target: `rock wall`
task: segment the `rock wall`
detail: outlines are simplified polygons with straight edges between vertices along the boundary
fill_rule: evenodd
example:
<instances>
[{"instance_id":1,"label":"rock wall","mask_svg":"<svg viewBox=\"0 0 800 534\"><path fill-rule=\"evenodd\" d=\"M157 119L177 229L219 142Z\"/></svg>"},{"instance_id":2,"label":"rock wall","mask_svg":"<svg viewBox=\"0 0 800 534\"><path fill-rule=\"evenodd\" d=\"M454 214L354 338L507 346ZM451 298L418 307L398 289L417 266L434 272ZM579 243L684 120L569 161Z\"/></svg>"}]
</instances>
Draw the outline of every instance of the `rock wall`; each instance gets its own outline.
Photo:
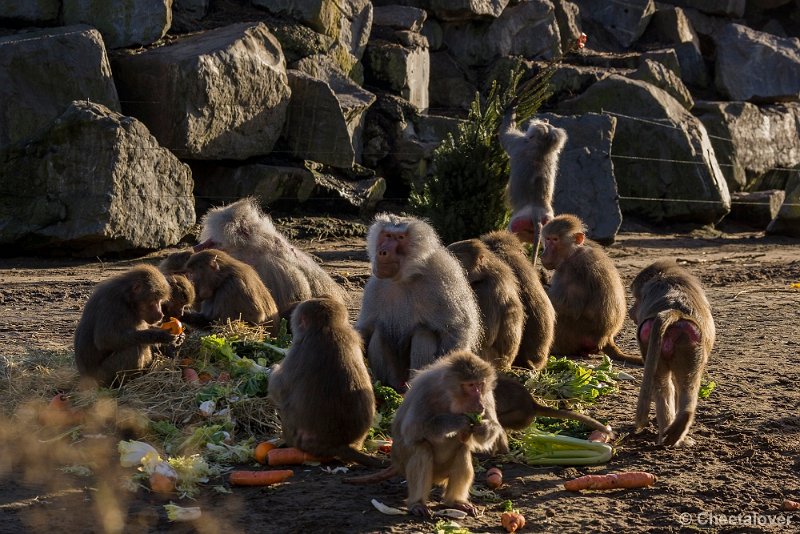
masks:
<instances>
[{"instance_id":1,"label":"rock wall","mask_svg":"<svg viewBox=\"0 0 800 534\"><path fill-rule=\"evenodd\" d=\"M279 0L39 0L27 2L0 0L0 135L0 241L9 249L38 253L44 250L84 255L163 247L178 243L208 206L256 193L264 203L300 204L327 197L336 208L362 212L378 209L383 194L398 200L430 175L434 148L465 119L470 104L519 59L533 76L542 66L556 61L551 97L540 111L570 133L556 187L555 210L581 213L595 239L612 242L623 217L713 225L729 214L775 233L797 235L800 219L796 205L800 179L800 2L689 1L504 0ZM588 34L586 49L573 46L581 32Z\"/></svg>"}]
</instances>

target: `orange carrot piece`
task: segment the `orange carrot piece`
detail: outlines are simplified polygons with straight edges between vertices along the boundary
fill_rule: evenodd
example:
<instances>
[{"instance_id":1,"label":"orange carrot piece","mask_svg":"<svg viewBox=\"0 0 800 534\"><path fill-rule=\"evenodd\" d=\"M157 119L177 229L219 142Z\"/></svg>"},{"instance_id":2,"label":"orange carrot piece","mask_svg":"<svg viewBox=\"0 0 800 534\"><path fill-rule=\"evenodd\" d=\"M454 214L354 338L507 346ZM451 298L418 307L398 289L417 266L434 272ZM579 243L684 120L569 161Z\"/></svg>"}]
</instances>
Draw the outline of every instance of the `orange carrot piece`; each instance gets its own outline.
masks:
<instances>
[{"instance_id":1,"label":"orange carrot piece","mask_svg":"<svg viewBox=\"0 0 800 534\"><path fill-rule=\"evenodd\" d=\"M486 483L488 487L492 489L496 489L500 487L503 481L503 476L502 471L496 467L492 467L487 470L486 475Z\"/></svg>"},{"instance_id":2,"label":"orange carrot piece","mask_svg":"<svg viewBox=\"0 0 800 534\"><path fill-rule=\"evenodd\" d=\"M273 443L265 441L266 442L261 442L255 447L253 455L254 459L259 463L262 464L266 463L268 454L272 450L276 448L276 447Z\"/></svg>"},{"instance_id":3,"label":"orange carrot piece","mask_svg":"<svg viewBox=\"0 0 800 534\"><path fill-rule=\"evenodd\" d=\"M563 482L565 489L569 491L592 490L601 490L625 488L638 488L650 486L656 482L656 476L646 472L626 472L622 473L598 475L587 475Z\"/></svg>"},{"instance_id":4,"label":"orange carrot piece","mask_svg":"<svg viewBox=\"0 0 800 534\"><path fill-rule=\"evenodd\" d=\"M800 502L791 500L789 499L785 499L782 505L782 509L785 511L796 511L800 510Z\"/></svg>"},{"instance_id":5,"label":"orange carrot piece","mask_svg":"<svg viewBox=\"0 0 800 534\"><path fill-rule=\"evenodd\" d=\"M162 329L167 330L172 334L177 336L181 334L185 330L182 324L176 317L171 317L170 320L163 322L160 327Z\"/></svg>"},{"instance_id":6,"label":"orange carrot piece","mask_svg":"<svg viewBox=\"0 0 800 534\"><path fill-rule=\"evenodd\" d=\"M182 376L184 381L191 384L200 384L199 377L197 371L189 367L185 367L182 371Z\"/></svg>"},{"instance_id":7,"label":"orange carrot piece","mask_svg":"<svg viewBox=\"0 0 800 534\"><path fill-rule=\"evenodd\" d=\"M517 512L503 512L501 516L501 525L510 533L515 532L521 529L525 526L525 519L523 515Z\"/></svg>"},{"instance_id":8,"label":"orange carrot piece","mask_svg":"<svg viewBox=\"0 0 800 534\"><path fill-rule=\"evenodd\" d=\"M229 475L229 484L236 486L260 486L276 484L286 481L289 477L293 476L293 470L250 471L238 470L240 471L232 471Z\"/></svg>"},{"instance_id":9,"label":"orange carrot piece","mask_svg":"<svg viewBox=\"0 0 800 534\"><path fill-rule=\"evenodd\" d=\"M269 466L273 466L294 465L309 462L323 462L327 460L316 457L297 448L290 447L288 448L278 448L270 450L267 454L267 462Z\"/></svg>"}]
</instances>

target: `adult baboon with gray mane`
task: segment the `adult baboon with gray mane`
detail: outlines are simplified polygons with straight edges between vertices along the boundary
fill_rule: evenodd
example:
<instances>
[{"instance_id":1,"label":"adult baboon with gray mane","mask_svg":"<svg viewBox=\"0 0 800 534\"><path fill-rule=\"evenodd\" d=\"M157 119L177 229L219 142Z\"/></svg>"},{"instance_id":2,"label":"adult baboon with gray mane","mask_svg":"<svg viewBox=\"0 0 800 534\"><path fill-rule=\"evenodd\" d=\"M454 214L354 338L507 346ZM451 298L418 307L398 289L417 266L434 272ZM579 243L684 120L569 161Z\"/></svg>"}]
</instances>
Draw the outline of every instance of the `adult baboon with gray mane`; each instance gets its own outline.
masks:
<instances>
[{"instance_id":1,"label":"adult baboon with gray mane","mask_svg":"<svg viewBox=\"0 0 800 534\"><path fill-rule=\"evenodd\" d=\"M434 229L421 219L380 213L368 231L367 248L372 267L372 274L364 290L362 305L356 327L364 338L368 359L374 378L399 390L405 390L411 369L419 369L453 350L474 350L479 348L481 335L480 315L475 297L463 269L456 258L444 247Z\"/></svg>"},{"instance_id":2,"label":"adult baboon with gray mane","mask_svg":"<svg viewBox=\"0 0 800 534\"><path fill-rule=\"evenodd\" d=\"M270 216L262 212L255 198L248 197L228 205L211 209L202 219L201 243L194 247L196 251L212 248L223 250L235 258L254 267L275 300L281 314L285 315L293 303L316 297L328 296L344 303L348 302L346 293L310 255L294 245L276 229Z\"/></svg>"}]
</instances>

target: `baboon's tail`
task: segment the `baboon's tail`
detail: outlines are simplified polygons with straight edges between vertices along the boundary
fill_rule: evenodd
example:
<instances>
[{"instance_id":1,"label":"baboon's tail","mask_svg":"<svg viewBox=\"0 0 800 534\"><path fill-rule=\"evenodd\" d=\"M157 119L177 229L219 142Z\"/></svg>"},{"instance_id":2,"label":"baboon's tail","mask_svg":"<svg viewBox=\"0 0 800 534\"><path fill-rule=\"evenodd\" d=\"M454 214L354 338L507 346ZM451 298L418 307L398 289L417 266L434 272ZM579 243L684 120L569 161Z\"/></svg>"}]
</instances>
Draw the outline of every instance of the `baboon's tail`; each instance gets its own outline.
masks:
<instances>
[{"instance_id":1,"label":"baboon's tail","mask_svg":"<svg viewBox=\"0 0 800 534\"><path fill-rule=\"evenodd\" d=\"M615 343L613 339L610 339L608 343L600 349L602 352L610 357L610 358L626 362L640 365L644 364L641 358L637 356L632 356L624 353Z\"/></svg>"},{"instance_id":2,"label":"baboon's tail","mask_svg":"<svg viewBox=\"0 0 800 534\"><path fill-rule=\"evenodd\" d=\"M344 478L343 482L351 484L371 484L387 480L400 474L394 466L389 466L381 471L367 475L355 477Z\"/></svg>"},{"instance_id":3,"label":"baboon's tail","mask_svg":"<svg viewBox=\"0 0 800 534\"><path fill-rule=\"evenodd\" d=\"M636 409L636 432L642 431L648 425L650 406L652 399L652 391L654 386L656 371L659 363L664 336L668 328L682 317L680 313L675 310L666 310L661 312L654 318L644 363L644 372Z\"/></svg>"}]
</instances>

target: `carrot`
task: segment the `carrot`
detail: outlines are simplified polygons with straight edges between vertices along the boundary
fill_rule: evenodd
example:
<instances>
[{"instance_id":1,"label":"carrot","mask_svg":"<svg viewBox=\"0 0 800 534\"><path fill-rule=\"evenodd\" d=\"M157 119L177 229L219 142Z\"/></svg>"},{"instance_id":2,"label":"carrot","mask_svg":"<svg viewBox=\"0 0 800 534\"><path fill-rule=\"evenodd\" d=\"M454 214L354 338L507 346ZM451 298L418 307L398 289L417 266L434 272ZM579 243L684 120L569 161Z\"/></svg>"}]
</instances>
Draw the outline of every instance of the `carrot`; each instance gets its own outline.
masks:
<instances>
[{"instance_id":1,"label":"carrot","mask_svg":"<svg viewBox=\"0 0 800 534\"><path fill-rule=\"evenodd\" d=\"M168 330L172 334L177 336L184 332L184 328L181 322L175 317L171 317L170 320L163 322L160 326L161 329Z\"/></svg>"},{"instance_id":2,"label":"carrot","mask_svg":"<svg viewBox=\"0 0 800 534\"><path fill-rule=\"evenodd\" d=\"M492 467L487 470L486 475L486 483L489 488L494 489L499 488L502 484L503 480L502 471L497 467Z\"/></svg>"},{"instance_id":3,"label":"carrot","mask_svg":"<svg viewBox=\"0 0 800 534\"><path fill-rule=\"evenodd\" d=\"M319 458L294 447L287 448L276 448L267 452L267 457L268 465L273 466L278 466L300 464L308 462L321 462L328 461L328 459Z\"/></svg>"},{"instance_id":4,"label":"carrot","mask_svg":"<svg viewBox=\"0 0 800 534\"><path fill-rule=\"evenodd\" d=\"M525 519L523 515L517 512L511 511L509 512L503 512L501 516L501 525L510 533L515 532L521 529L525 526Z\"/></svg>"},{"instance_id":5,"label":"carrot","mask_svg":"<svg viewBox=\"0 0 800 534\"><path fill-rule=\"evenodd\" d=\"M260 443L255 447L253 455L254 458L258 463L263 464L267 461L267 456L270 450L277 448L273 443L264 441Z\"/></svg>"},{"instance_id":6,"label":"carrot","mask_svg":"<svg viewBox=\"0 0 800 534\"><path fill-rule=\"evenodd\" d=\"M796 511L800 510L800 502L787 499L785 499L782 505L782 509L785 511Z\"/></svg>"},{"instance_id":7,"label":"carrot","mask_svg":"<svg viewBox=\"0 0 800 534\"><path fill-rule=\"evenodd\" d=\"M72 408L69 398L64 393L57 393L50 401L38 414L38 419L41 425L47 426L62 427L79 424L83 423L84 414L79 410Z\"/></svg>"},{"instance_id":8,"label":"carrot","mask_svg":"<svg viewBox=\"0 0 800 534\"><path fill-rule=\"evenodd\" d=\"M276 484L286 481L289 477L293 476L293 470L250 471L241 471L232 471L229 476L229 484L236 486L259 486Z\"/></svg>"},{"instance_id":9,"label":"carrot","mask_svg":"<svg viewBox=\"0 0 800 534\"><path fill-rule=\"evenodd\" d=\"M158 493L170 493L174 491L176 486L176 480L163 474L154 471L149 478L149 484L153 492Z\"/></svg>"},{"instance_id":10,"label":"carrot","mask_svg":"<svg viewBox=\"0 0 800 534\"><path fill-rule=\"evenodd\" d=\"M213 379L213 375L210 372L206 371L201 371L201 372L197 374L199 382L199 383L203 384L207 383Z\"/></svg>"},{"instance_id":11,"label":"carrot","mask_svg":"<svg viewBox=\"0 0 800 534\"><path fill-rule=\"evenodd\" d=\"M656 482L656 476L646 472L623 472L625 473L597 475L587 475L563 482L565 489L569 491L592 490L600 490L624 488L638 488L650 486Z\"/></svg>"}]
</instances>

